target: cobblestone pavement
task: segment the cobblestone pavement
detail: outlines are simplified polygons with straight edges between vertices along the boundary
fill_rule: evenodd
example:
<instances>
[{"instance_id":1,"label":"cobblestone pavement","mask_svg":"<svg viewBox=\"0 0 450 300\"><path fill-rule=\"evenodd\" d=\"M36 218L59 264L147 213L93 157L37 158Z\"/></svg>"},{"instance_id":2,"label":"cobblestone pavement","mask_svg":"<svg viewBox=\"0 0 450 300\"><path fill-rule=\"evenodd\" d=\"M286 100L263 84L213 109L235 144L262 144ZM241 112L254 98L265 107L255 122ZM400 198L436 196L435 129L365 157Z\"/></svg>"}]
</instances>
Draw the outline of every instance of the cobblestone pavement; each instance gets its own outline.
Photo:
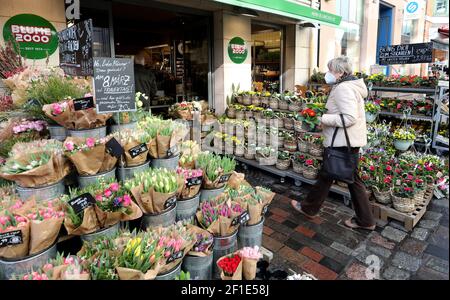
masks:
<instances>
[{"instance_id":1,"label":"cobblestone pavement","mask_svg":"<svg viewBox=\"0 0 450 300\"><path fill-rule=\"evenodd\" d=\"M426 214L411 232L407 232L400 222L394 221L385 222L379 221L376 230L372 232L348 229L343 225L343 221L353 215L353 211L343 204L342 196L331 193L316 219L311 222L290 207L290 199L302 199L310 186L305 184L300 187L295 186L293 182L286 178L286 183L280 183L280 178L265 172L249 168L246 172L246 179L253 185L262 185L270 188L277 193L266 217L263 238L263 246L274 253L270 268L307 272L323 280L333 280L337 279L348 280L384 279L395 280L416 279L425 280L432 279L449 280L449 199L440 200L433 199ZM377 263L381 268L377 273Z\"/></svg>"}]
</instances>

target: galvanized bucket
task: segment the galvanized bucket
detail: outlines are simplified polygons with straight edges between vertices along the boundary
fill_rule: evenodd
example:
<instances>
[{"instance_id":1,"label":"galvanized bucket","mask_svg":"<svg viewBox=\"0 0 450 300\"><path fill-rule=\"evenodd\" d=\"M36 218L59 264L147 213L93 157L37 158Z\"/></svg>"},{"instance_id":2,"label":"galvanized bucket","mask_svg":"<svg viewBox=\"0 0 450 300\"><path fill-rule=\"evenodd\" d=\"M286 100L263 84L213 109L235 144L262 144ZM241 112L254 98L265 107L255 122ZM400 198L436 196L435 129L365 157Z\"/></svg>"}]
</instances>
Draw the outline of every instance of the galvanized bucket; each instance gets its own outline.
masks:
<instances>
[{"instance_id":1,"label":"galvanized bucket","mask_svg":"<svg viewBox=\"0 0 450 300\"><path fill-rule=\"evenodd\" d=\"M68 135L74 137L90 138L95 138L97 139L102 138L106 136L106 126L102 126L97 128L91 129L71 130L70 128L68 131Z\"/></svg>"},{"instance_id":2,"label":"galvanized bucket","mask_svg":"<svg viewBox=\"0 0 450 300\"><path fill-rule=\"evenodd\" d=\"M237 249L237 238L238 230L237 230L229 236L221 237L214 237L213 261L213 271L214 279L220 279L220 270L217 266L217 262L220 257L234 253Z\"/></svg>"},{"instance_id":3,"label":"galvanized bucket","mask_svg":"<svg viewBox=\"0 0 450 300\"><path fill-rule=\"evenodd\" d=\"M200 202L208 201L207 200L216 198L218 196L224 192L225 188L225 185L224 187L216 189L201 189Z\"/></svg>"},{"instance_id":4,"label":"galvanized bucket","mask_svg":"<svg viewBox=\"0 0 450 300\"><path fill-rule=\"evenodd\" d=\"M109 132L112 133L118 132L120 130L128 129L132 129L132 130L136 128L137 126L137 122L132 122L130 123L117 125L115 124L110 126L109 128Z\"/></svg>"},{"instance_id":5,"label":"galvanized bucket","mask_svg":"<svg viewBox=\"0 0 450 300\"><path fill-rule=\"evenodd\" d=\"M176 221L184 220L188 219L192 222L194 219L194 217L199 206L200 200L200 193L197 194L197 195L189 199L181 200L177 200L176 215Z\"/></svg>"},{"instance_id":6,"label":"galvanized bucket","mask_svg":"<svg viewBox=\"0 0 450 300\"><path fill-rule=\"evenodd\" d=\"M97 183L100 178L108 179L113 178L115 178L116 168L113 168L112 170L94 175L84 176L79 175L78 177L79 185L82 189L83 188L92 184Z\"/></svg>"},{"instance_id":7,"label":"galvanized bucket","mask_svg":"<svg viewBox=\"0 0 450 300\"><path fill-rule=\"evenodd\" d=\"M45 264L50 260L55 258L57 253L57 245L56 243L44 250L39 253L19 259L0 259L0 279L4 280L8 280L13 278L13 276L19 276L31 272L31 270L36 270L41 267Z\"/></svg>"},{"instance_id":8,"label":"galvanized bucket","mask_svg":"<svg viewBox=\"0 0 450 300\"><path fill-rule=\"evenodd\" d=\"M25 201L34 195L36 201L43 201L52 200L56 198L65 193L64 178L57 183L45 186L37 187L22 187L16 184L16 189L21 199Z\"/></svg>"},{"instance_id":9,"label":"galvanized bucket","mask_svg":"<svg viewBox=\"0 0 450 300\"><path fill-rule=\"evenodd\" d=\"M81 235L80 237L82 241L91 242L103 237L112 237L116 235L119 231L120 227L120 222L118 222L118 223L110 227L101 229L95 232L88 234Z\"/></svg>"},{"instance_id":10,"label":"galvanized bucket","mask_svg":"<svg viewBox=\"0 0 450 300\"><path fill-rule=\"evenodd\" d=\"M47 127L49 131L51 139L60 140L58 141L63 141L65 140L67 136L67 132L66 128L61 126L55 125L48 125L48 127Z\"/></svg>"},{"instance_id":11,"label":"galvanized bucket","mask_svg":"<svg viewBox=\"0 0 450 300\"><path fill-rule=\"evenodd\" d=\"M175 268L168 272L164 274L158 275L155 278L155 280L175 280L176 277L180 275L181 269L181 263L179 263Z\"/></svg>"},{"instance_id":12,"label":"galvanized bucket","mask_svg":"<svg viewBox=\"0 0 450 300\"><path fill-rule=\"evenodd\" d=\"M184 272L189 272L192 280L212 280L213 260L213 255L212 253L208 256L201 257L186 255L183 261L182 268Z\"/></svg>"},{"instance_id":13,"label":"galvanized bucket","mask_svg":"<svg viewBox=\"0 0 450 300\"><path fill-rule=\"evenodd\" d=\"M178 166L179 159L179 155L177 155L170 158L158 159L152 159L151 164L153 168L165 168L169 170L176 170Z\"/></svg>"},{"instance_id":14,"label":"galvanized bucket","mask_svg":"<svg viewBox=\"0 0 450 300\"><path fill-rule=\"evenodd\" d=\"M176 211L177 203L170 208L163 212L158 214L144 214L142 217L141 228L144 230L148 228L149 227L154 227L161 226L166 227L176 223Z\"/></svg>"},{"instance_id":15,"label":"galvanized bucket","mask_svg":"<svg viewBox=\"0 0 450 300\"><path fill-rule=\"evenodd\" d=\"M262 238L264 223L264 217L262 217L261 221L257 224L245 226L243 225L239 226L238 241L239 248L248 247L252 247L256 246L261 247L262 243Z\"/></svg>"},{"instance_id":16,"label":"galvanized bucket","mask_svg":"<svg viewBox=\"0 0 450 300\"><path fill-rule=\"evenodd\" d=\"M147 161L141 165L128 167L123 167L119 166L117 169L117 177L120 181L124 181L127 179L133 178L134 176L134 174L141 172L148 169L150 167L149 165L149 161Z\"/></svg>"}]
</instances>

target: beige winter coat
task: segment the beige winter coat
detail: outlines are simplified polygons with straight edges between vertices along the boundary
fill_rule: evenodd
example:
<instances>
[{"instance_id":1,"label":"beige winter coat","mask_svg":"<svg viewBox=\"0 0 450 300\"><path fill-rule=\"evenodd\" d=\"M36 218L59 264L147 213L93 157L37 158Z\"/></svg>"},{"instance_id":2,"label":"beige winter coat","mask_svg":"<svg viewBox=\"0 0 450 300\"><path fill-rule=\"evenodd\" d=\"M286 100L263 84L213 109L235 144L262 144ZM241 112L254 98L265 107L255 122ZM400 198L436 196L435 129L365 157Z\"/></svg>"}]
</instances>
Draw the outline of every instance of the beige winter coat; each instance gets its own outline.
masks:
<instances>
[{"instance_id":1,"label":"beige winter coat","mask_svg":"<svg viewBox=\"0 0 450 300\"><path fill-rule=\"evenodd\" d=\"M332 138L335 128L343 126L339 114L343 114L349 137L351 147L364 147L367 143L367 132L364 101L368 94L367 87L362 79L345 81L334 86L330 92L326 106L328 112L322 116L322 122L324 138L324 146L327 147L331 146ZM343 129L339 129L334 143L334 147L341 147L346 146L345 134Z\"/></svg>"}]
</instances>

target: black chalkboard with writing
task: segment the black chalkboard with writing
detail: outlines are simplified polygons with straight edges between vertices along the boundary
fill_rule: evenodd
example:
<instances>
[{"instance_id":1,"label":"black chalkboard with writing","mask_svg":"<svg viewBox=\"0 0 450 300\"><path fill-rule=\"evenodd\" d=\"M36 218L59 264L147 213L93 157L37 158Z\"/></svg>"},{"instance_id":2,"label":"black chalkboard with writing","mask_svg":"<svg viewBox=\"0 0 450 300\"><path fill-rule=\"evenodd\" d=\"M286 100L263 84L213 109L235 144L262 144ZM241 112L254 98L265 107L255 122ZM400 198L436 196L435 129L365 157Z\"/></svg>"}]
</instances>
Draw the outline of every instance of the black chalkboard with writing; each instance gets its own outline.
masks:
<instances>
[{"instance_id":1,"label":"black chalkboard with writing","mask_svg":"<svg viewBox=\"0 0 450 300\"><path fill-rule=\"evenodd\" d=\"M97 113L107 113L131 111L136 111L135 94L134 67L132 59L114 58L94 58L94 86L96 103Z\"/></svg>"},{"instance_id":2,"label":"black chalkboard with writing","mask_svg":"<svg viewBox=\"0 0 450 300\"><path fill-rule=\"evenodd\" d=\"M432 43L418 43L416 44L393 45L381 47L379 51L379 64L382 65L409 64L422 63L427 63L432 62Z\"/></svg>"},{"instance_id":3,"label":"black chalkboard with writing","mask_svg":"<svg viewBox=\"0 0 450 300\"><path fill-rule=\"evenodd\" d=\"M82 21L58 33L59 39L59 45L60 67L64 70L65 74L75 76L93 76L93 52L92 48L93 42L93 30L92 19Z\"/></svg>"}]
</instances>

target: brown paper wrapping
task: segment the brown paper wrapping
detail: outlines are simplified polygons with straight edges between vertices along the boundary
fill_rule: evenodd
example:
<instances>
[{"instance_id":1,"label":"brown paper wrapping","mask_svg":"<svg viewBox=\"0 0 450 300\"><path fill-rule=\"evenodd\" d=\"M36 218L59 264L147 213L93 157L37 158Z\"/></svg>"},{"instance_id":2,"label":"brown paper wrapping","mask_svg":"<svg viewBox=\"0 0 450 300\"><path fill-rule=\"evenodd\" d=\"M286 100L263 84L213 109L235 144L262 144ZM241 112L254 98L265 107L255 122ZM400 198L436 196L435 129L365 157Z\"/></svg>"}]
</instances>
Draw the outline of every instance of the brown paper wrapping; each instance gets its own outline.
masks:
<instances>
[{"instance_id":1,"label":"brown paper wrapping","mask_svg":"<svg viewBox=\"0 0 450 300\"><path fill-rule=\"evenodd\" d=\"M169 150L170 146L171 136L162 136L158 134L157 135L156 140L157 144L157 148L158 158L163 158L167 157L167 151Z\"/></svg>"},{"instance_id":2,"label":"brown paper wrapping","mask_svg":"<svg viewBox=\"0 0 450 300\"><path fill-rule=\"evenodd\" d=\"M242 257L241 260L233 276L226 276L222 270L221 275L221 279L224 280L242 280L242 276L243 262ZM226 257L230 255L227 255L222 257L217 261L217 266L219 266L219 262Z\"/></svg>"},{"instance_id":3,"label":"brown paper wrapping","mask_svg":"<svg viewBox=\"0 0 450 300\"><path fill-rule=\"evenodd\" d=\"M20 258L24 257L28 255L29 248L30 232L30 225L29 221L27 221L26 225L21 227L17 227L7 232L18 230L21 230L22 234L22 239L23 243L22 244L14 245L7 246L0 248L0 257L7 258Z\"/></svg>"},{"instance_id":4,"label":"brown paper wrapping","mask_svg":"<svg viewBox=\"0 0 450 300\"><path fill-rule=\"evenodd\" d=\"M233 171L228 181L227 186L233 189L239 189L240 186L245 185L250 186L250 184L243 178L245 178L245 174L236 172L237 171Z\"/></svg>"},{"instance_id":5,"label":"brown paper wrapping","mask_svg":"<svg viewBox=\"0 0 450 300\"><path fill-rule=\"evenodd\" d=\"M63 179L70 171L70 167L67 161L64 157L57 155L52 154L50 159L47 163L43 165L28 171L17 174L9 174L1 173L0 176L11 181L15 181L19 185L23 187L35 187L44 186L48 185L53 184ZM27 153L14 158L20 163L25 164L29 161L31 154Z\"/></svg>"},{"instance_id":6,"label":"brown paper wrapping","mask_svg":"<svg viewBox=\"0 0 450 300\"><path fill-rule=\"evenodd\" d=\"M161 267L158 263L155 267L147 271L145 274L138 270L128 268L120 267L116 267L116 270L120 280L154 280L158 273Z\"/></svg>"},{"instance_id":7,"label":"brown paper wrapping","mask_svg":"<svg viewBox=\"0 0 450 300\"><path fill-rule=\"evenodd\" d=\"M59 232L64 219L63 217L59 218L53 218L41 221L33 220L30 221L30 246L29 255L34 254L46 249L51 246L55 242L58 237Z\"/></svg>"},{"instance_id":8,"label":"brown paper wrapping","mask_svg":"<svg viewBox=\"0 0 450 300\"><path fill-rule=\"evenodd\" d=\"M164 205L167 200L172 197L175 196L175 193L167 194L165 194L153 191L152 193L153 207L153 211L156 213L160 213L164 211L165 210Z\"/></svg>"},{"instance_id":9,"label":"brown paper wrapping","mask_svg":"<svg viewBox=\"0 0 450 300\"><path fill-rule=\"evenodd\" d=\"M33 196L23 203L22 207L21 207L17 209L10 208L8 209L12 214L25 215L34 208L35 208L36 204L35 197Z\"/></svg>"},{"instance_id":10,"label":"brown paper wrapping","mask_svg":"<svg viewBox=\"0 0 450 300\"><path fill-rule=\"evenodd\" d=\"M222 187L226 184L224 183L220 183L219 185L219 181L222 175L223 175L223 171L221 170L218 171L219 175L218 176L214 181L210 181L207 176L205 170L203 170L203 188L206 189L217 189Z\"/></svg>"},{"instance_id":11,"label":"brown paper wrapping","mask_svg":"<svg viewBox=\"0 0 450 300\"><path fill-rule=\"evenodd\" d=\"M222 216L218 216L220 217L212 223L206 230L211 233L215 236L221 237L230 235L236 231L239 225L233 226L231 224L233 219L230 219ZM201 225L202 219L202 215L200 210L196 214L197 219Z\"/></svg>"},{"instance_id":12,"label":"brown paper wrapping","mask_svg":"<svg viewBox=\"0 0 450 300\"><path fill-rule=\"evenodd\" d=\"M181 163L180 161L179 165L181 168L186 169L195 169L195 161L190 161L192 162Z\"/></svg>"},{"instance_id":13,"label":"brown paper wrapping","mask_svg":"<svg viewBox=\"0 0 450 300\"><path fill-rule=\"evenodd\" d=\"M123 211L111 212L106 212L101 209L97 206L95 206L95 210L98 221L101 228L109 227L114 225L121 221L126 221L138 219L142 216L142 212L140 208L132 201L129 208L130 213L128 214L121 212Z\"/></svg>"},{"instance_id":14,"label":"brown paper wrapping","mask_svg":"<svg viewBox=\"0 0 450 300\"><path fill-rule=\"evenodd\" d=\"M66 215L64 222L65 227L69 235L80 235L92 233L100 229L99 223L96 214L95 210L93 206L90 206L84 210L84 214L82 223L79 227L75 227L71 221L71 219Z\"/></svg>"},{"instance_id":15,"label":"brown paper wrapping","mask_svg":"<svg viewBox=\"0 0 450 300\"><path fill-rule=\"evenodd\" d=\"M264 205L263 204L258 202L259 203L253 204L248 204L247 208L250 218L248 222L248 225L253 225L257 224L261 221L262 217L262 211L264 207Z\"/></svg>"},{"instance_id":16,"label":"brown paper wrapping","mask_svg":"<svg viewBox=\"0 0 450 300\"><path fill-rule=\"evenodd\" d=\"M242 269L243 275L246 280L254 280L256 276L257 262L259 261L255 259L245 258L243 258L242 261Z\"/></svg>"},{"instance_id":17,"label":"brown paper wrapping","mask_svg":"<svg viewBox=\"0 0 450 300\"><path fill-rule=\"evenodd\" d=\"M174 262L163 264L158 274L163 274L168 272L175 268L178 264L180 264L186 255L192 248L192 247L194 244L193 240L192 242L187 242L185 243L185 247L183 251L183 256L179 259L172 261Z\"/></svg>"},{"instance_id":18,"label":"brown paper wrapping","mask_svg":"<svg viewBox=\"0 0 450 300\"><path fill-rule=\"evenodd\" d=\"M193 116L192 111L188 110L178 110L177 112L176 110L177 116L178 117L184 120L188 120L188 121L193 119Z\"/></svg>"},{"instance_id":19,"label":"brown paper wrapping","mask_svg":"<svg viewBox=\"0 0 450 300\"><path fill-rule=\"evenodd\" d=\"M152 138L147 144L148 150L149 148L148 152L152 158L158 158L158 147L156 138Z\"/></svg>"},{"instance_id":20,"label":"brown paper wrapping","mask_svg":"<svg viewBox=\"0 0 450 300\"><path fill-rule=\"evenodd\" d=\"M134 140L123 146L125 156L126 166L130 167L131 166L135 166L140 165L146 162L147 160L148 150L144 152L133 158L131 156L129 152L130 149L137 146L143 143L141 143L135 140Z\"/></svg>"},{"instance_id":21,"label":"brown paper wrapping","mask_svg":"<svg viewBox=\"0 0 450 300\"><path fill-rule=\"evenodd\" d=\"M177 192L178 198L183 200L192 198L198 194L200 190L201 186L201 184L188 187L185 182L184 176L180 174L177 178L179 189Z\"/></svg>"},{"instance_id":22,"label":"brown paper wrapping","mask_svg":"<svg viewBox=\"0 0 450 300\"><path fill-rule=\"evenodd\" d=\"M70 115L71 111L69 106L65 111L60 114L56 116L52 115L51 112L52 104L48 104L43 106L43 111L47 117L54 121L61 126L66 127L64 128L72 129L71 119ZM63 100L63 102L59 102L60 104L64 102Z\"/></svg>"},{"instance_id":23,"label":"brown paper wrapping","mask_svg":"<svg viewBox=\"0 0 450 300\"><path fill-rule=\"evenodd\" d=\"M188 224L187 227L188 231L192 233L196 236L199 234L205 235L206 234L211 234L208 231L197 226L190 224ZM209 248L204 252L197 252L192 250L188 252L188 255L193 256L199 257L203 257L211 255L212 252L211 247L214 244L211 244L210 248ZM196 244L194 243L193 243L192 247Z\"/></svg>"},{"instance_id":24,"label":"brown paper wrapping","mask_svg":"<svg viewBox=\"0 0 450 300\"><path fill-rule=\"evenodd\" d=\"M143 193L142 185L130 189L134 198L141 209L143 213L150 214L155 214L163 212L165 210L164 205L167 200L172 197L176 195L176 193L166 194L155 192L153 188L150 189L148 193Z\"/></svg>"}]
</instances>

